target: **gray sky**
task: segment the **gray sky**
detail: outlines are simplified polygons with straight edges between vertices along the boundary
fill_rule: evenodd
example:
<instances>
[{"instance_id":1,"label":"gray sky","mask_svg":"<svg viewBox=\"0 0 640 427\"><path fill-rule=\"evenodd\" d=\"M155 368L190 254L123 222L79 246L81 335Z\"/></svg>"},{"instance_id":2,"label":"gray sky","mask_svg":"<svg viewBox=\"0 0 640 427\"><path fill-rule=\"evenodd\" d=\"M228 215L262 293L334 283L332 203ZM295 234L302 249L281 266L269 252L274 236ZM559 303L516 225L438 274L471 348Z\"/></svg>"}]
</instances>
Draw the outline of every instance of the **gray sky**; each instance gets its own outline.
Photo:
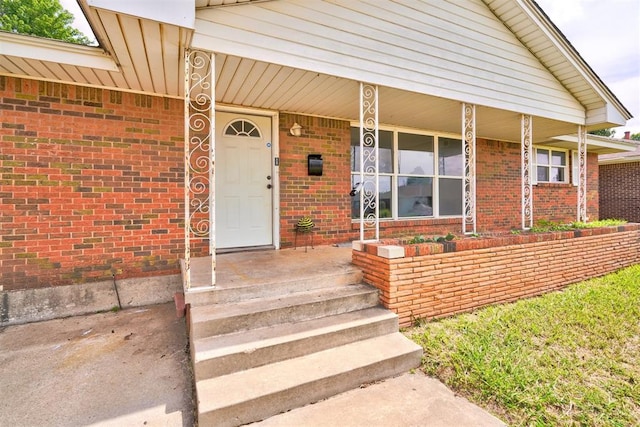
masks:
<instances>
[{"instance_id":1,"label":"gray sky","mask_svg":"<svg viewBox=\"0 0 640 427\"><path fill-rule=\"evenodd\" d=\"M535 0L585 60L634 117L624 127L616 128L616 137L623 137L625 130L640 134L640 0ZM78 16L82 16L75 0L60 0L63 7ZM73 25L89 36L91 32L84 18L76 19Z\"/></svg>"}]
</instances>

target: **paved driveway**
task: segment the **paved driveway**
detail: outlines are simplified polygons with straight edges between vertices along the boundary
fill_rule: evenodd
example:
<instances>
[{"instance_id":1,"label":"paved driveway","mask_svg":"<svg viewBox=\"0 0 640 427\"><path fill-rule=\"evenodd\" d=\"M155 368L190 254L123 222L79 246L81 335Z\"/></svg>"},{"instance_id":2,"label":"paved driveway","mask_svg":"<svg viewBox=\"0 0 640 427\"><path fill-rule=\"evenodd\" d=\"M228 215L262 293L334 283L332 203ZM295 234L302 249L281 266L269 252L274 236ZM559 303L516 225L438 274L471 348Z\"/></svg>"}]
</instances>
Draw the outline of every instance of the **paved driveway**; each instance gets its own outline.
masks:
<instances>
[{"instance_id":1,"label":"paved driveway","mask_svg":"<svg viewBox=\"0 0 640 427\"><path fill-rule=\"evenodd\" d=\"M0 328L0 426L79 426L83 425L122 426L193 426L193 406L191 378L188 359L185 320L176 318L174 303L158 305L96 314Z\"/></svg>"}]
</instances>

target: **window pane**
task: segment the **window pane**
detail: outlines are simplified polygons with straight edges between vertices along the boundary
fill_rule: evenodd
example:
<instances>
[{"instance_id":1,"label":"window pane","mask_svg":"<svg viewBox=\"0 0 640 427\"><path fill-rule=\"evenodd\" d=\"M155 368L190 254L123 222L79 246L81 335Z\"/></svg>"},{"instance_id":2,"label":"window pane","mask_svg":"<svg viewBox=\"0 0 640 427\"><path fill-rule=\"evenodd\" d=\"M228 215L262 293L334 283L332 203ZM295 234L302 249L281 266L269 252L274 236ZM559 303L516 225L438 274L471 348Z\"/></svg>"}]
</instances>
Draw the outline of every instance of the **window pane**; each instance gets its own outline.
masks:
<instances>
[{"instance_id":1,"label":"window pane","mask_svg":"<svg viewBox=\"0 0 640 427\"><path fill-rule=\"evenodd\" d=\"M563 166L567 164L566 163L565 152L562 152L552 151L552 165L559 165Z\"/></svg>"},{"instance_id":2,"label":"window pane","mask_svg":"<svg viewBox=\"0 0 640 427\"><path fill-rule=\"evenodd\" d=\"M565 180L565 169L562 167L552 167L551 170L551 181L554 182L564 182Z\"/></svg>"},{"instance_id":3,"label":"window pane","mask_svg":"<svg viewBox=\"0 0 640 427\"><path fill-rule=\"evenodd\" d=\"M393 196L391 186L391 176L379 176L379 198L380 202L379 213L380 218L388 218L392 217L392 212L391 210L392 206L391 201ZM360 193L357 193L351 197L351 217L355 219L360 218ZM352 185L352 189L359 181L359 175L352 175L351 179ZM373 211L373 209L368 209L367 212Z\"/></svg>"},{"instance_id":4,"label":"window pane","mask_svg":"<svg viewBox=\"0 0 640 427\"><path fill-rule=\"evenodd\" d=\"M549 151L547 150L537 149L536 152L536 163L540 165L549 165Z\"/></svg>"},{"instance_id":5,"label":"window pane","mask_svg":"<svg viewBox=\"0 0 640 427\"><path fill-rule=\"evenodd\" d=\"M462 179L441 178L439 181L439 214L443 216L446 215L462 215Z\"/></svg>"},{"instance_id":6,"label":"window pane","mask_svg":"<svg viewBox=\"0 0 640 427\"><path fill-rule=\"evenodd\" d=\"M402 133L398 133L398 145L399 167L399 173L405 174L426 175L434 175L434 140L433 136Z\"/></svg>"},{"instance_id":7,"label":"window pane","mask_svg":"<svg viewBox=\"0 0 640 427\"><path fill-rule=\"evenodd\" d=\"M461 140L446 138L438 138L438 145L439 169L439 175L458 176L463 176L463 171L462 142Z\"/></svg>"},{"instance_id":8,"label":"window pane","mask_svg":"<svg viewBox=\"0 0 640 427\"><path fill-rule=\"evenodd\" d=\"M540 182L548 182L549 180L549 168L547 167L541 166L537 166L537 181Z\"/></svg>"},{"instance_id":9,"label":"window pane","mask_svg":"<svg viewBox=\"0 0 640 427\"><path fill-rule=\"evenodd\" d=\"M379 131L379 139L378 143L379 157L379 173L393 173L393 132L389 131ZM360 148L359 133L360 131L358 127L351 127L351 170L357 173L360 169ZM365 166L373 166L376 159L365 159Z\"/></svg>"},{"instance_id":10,"label":"window pane","mask_svg":"<svg viewBox=\"0 0 640 427\"><path fill-rule=\"evenodd\" d=\"M426 178L402 176L398 178L398 217L405 217L428 216L433 216L433 178Z\"/></svg>"}]
</instances>

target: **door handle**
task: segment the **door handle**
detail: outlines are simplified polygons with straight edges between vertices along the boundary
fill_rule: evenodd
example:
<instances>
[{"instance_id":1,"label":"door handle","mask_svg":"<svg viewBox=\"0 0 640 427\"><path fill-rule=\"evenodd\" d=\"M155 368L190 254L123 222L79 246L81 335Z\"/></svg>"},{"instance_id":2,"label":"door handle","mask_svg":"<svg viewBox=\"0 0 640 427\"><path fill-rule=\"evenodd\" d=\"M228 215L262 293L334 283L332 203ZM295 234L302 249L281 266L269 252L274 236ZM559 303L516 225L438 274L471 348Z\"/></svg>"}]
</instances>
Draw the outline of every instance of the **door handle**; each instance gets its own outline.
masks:
<instances>
[{"instance_id":1,"label":"door handle","mask_svg":"<svg viewBox=\"0 0 640 427\"><path fill-rule=\"evenodd\" d=\"M267 188L270 189L272 188L272 185L271 184L267 184Z\"/></svg>"}]
</instances>

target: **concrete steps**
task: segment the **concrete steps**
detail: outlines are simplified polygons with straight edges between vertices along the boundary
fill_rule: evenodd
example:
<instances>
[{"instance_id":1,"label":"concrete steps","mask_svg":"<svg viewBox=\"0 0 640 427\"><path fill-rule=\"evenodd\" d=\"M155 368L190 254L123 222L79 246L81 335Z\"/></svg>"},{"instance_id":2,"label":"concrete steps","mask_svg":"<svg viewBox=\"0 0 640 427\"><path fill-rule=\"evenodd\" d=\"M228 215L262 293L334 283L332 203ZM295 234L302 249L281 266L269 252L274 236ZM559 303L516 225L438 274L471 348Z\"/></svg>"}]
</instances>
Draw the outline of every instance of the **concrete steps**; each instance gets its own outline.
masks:
<instances>
[{"instance_id":1,"label":"concrete steps","mask_svg":"<svg viewBox=\"0 0 640 427\"><path fill-rule=\"evenodd\" d=\"M378 301L377 292L367 285L351 285L347 286L302 292L297 292L283 297L257 298L232 304L216 304L191 308L191 318L193 325L192 334L195 339L238 331L275 325L284 321L291 322L303 321L331 314L337 314L361 309L377 305Z\"/></svg>"},{"instance_id":2,"label":"concrete steps","mask_svg":"<svg viewBox=\"0 0 640 427\"><path fill-rule=\"evenodd\" d=\"M246 331L198 339L193 342L193 350L196 381L281 361L345 344L358 340L398 332L398 322L395 314L381 307L374 307L362 310L300 322L288 323Z\"/></svg>"},{"instance_id":3,"label":"concrete steps","mask_svg":"<svg viewBox=\"0 0 640 427\"><path fill-rule=\"evenodd\" d=\"M223 303L191 306L189 313L190 336L198 405L199 426L235 426L258 421L288 410L314 402L368 383L403 373L420 365L422 349L399 333L397 316L378 305L378 291L368 285L348 283L361 278L357 275L350 278L342 277L331 287L325 278L319 279L320 285L314 284L312 278L304 279L310 286L301 286L301 280L290 280L278 285L272 283L252 287L246 300L235 301L235 297Z\"/></svg>"},{"instance_id":4,"label":"concrete steps","mask_svg":"<svg viewBox=\"0 0 640 427\"><path fill-rule=\"evenodd\" d=\"M352 343L280 362L197 382L196 386L198 398L198 417L200 426L236 426L260 420L297 407L312 403L377 380L393 376L416 367L420 360L421 350L399 333L394 333Z\"/></svg>"}]
</instances>

